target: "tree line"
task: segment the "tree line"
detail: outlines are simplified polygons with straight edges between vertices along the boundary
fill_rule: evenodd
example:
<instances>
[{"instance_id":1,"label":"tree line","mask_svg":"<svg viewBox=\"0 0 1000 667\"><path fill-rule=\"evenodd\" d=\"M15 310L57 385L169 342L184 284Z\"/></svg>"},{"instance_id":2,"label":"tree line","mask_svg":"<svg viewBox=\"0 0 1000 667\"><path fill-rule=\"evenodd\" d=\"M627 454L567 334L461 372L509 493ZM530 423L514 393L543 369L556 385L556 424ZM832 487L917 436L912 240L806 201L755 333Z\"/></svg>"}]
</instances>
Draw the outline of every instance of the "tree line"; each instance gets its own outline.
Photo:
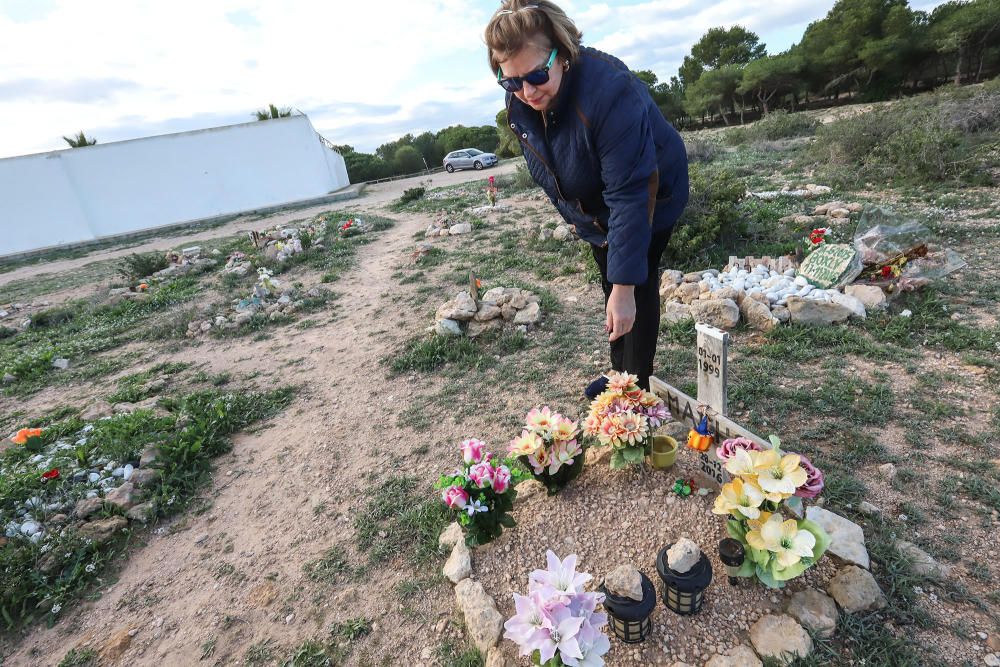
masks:
<instances>
[{"instance_id":1,"label":"tree line","mask_svg":"<svg viewBox=\"0 0 1000 667\"><path fill-rule=\"evenodd\" d=\"M978 82L1000 71L1000 0L951 0L928 13L911 9L908 0L838 0L824 18L808 25L800 41L782 53L768 54L758 35L741 26L712 28L692 47L675 76L662 83L652 70L635 72L645 82L663 115L677 127L685 128L716 122L731 124L763 115L778 107L794 111L802 105L828 105L847 95L862 101L883 100L932 88L947 83L961 84Z\"/></svg>"}]
</instances>

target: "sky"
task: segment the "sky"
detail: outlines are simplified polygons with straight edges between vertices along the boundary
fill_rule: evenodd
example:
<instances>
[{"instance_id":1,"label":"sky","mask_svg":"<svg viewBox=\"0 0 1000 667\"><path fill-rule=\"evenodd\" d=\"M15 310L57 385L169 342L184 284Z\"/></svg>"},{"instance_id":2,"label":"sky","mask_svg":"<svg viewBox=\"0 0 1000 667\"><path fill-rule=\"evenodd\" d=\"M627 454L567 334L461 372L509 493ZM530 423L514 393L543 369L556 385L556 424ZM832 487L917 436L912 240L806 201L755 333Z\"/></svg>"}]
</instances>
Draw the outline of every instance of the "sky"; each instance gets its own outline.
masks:
<instances>
[{"instance_id":1,"label":"sky","mask_svg":"<svg viewBox=\"0 0 1000 667\"><path fill-rule=\"evenodd\" d=\"M447 126L493 124L504 94L488 70L482 30L499 4L494 0L370 0L366 2L227 0L0 0L0 158L66 148L61 137L83 131L101 143L250 121L254 111L271 103L307 113L317 131L335 144L348 144L365 153L408 132L436 131ZM623 2L564 0L558 3L584 32L584 43L618 56L633 69L651 69L664 81L675 74L684 56L708 28L740 24L758 33L771 54L782 51L799 39L808 23L824 16L835 0L634 0ZM930 10L944 0L910 0L913 8Z\"/></svg>"}]
</instances>

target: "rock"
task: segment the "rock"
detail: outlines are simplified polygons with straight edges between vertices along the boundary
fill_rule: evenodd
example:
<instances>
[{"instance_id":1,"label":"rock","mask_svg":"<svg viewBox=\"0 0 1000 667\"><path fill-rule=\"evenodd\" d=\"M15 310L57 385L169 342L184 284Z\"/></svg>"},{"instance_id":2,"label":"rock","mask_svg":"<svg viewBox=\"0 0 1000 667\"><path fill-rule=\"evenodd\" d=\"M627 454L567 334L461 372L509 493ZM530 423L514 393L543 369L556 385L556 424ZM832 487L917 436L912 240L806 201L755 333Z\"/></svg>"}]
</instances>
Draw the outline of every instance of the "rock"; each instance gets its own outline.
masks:
<instances>
[{"instance_id":1,"label":"rock","mask_svg":"<svg viewBox=\"0 0 1000 667\"><path fill-rule=\"evenodd\" d=\"M59 513L61 514L56 514L49 518L48 523L54 526L62 526L68 523L69 517L65 514Z\"/></svg>"},{"instance_id":2,"label":"rock","mask_svg":"<svg viewBox=\"0 0 1000 667\"><path fill-rule=\"evenodd\" d=\"M74 510L74 514L81 519L85 519L101 510L105 499L98 497L93 498L83 498L76 503Z\"/></svg>"},{"instance_id":3,"label":"rock","mask_svg":"<svg viewBox=\"0 0 1000 667\"><path fill-rule=\"evenodd\" d=\"M984 655L984 664L988 667L1000 667L1000 654L994 653Z\"/></svg>"},{"instance_id":4,"label":"rock","mask_svg":"<svg viewBox=\"0 0 1000 667\"><path fill-rule=\"evenodd\" d=\"M866 570L853 565L848 565L841 569L829 583L827 589L830 594L846 613L853 613L884 608L887 603L884 595L871 573Z\"/></svg>"},{"instance_id":5,"label":"rock","mask_svg":"<svg viewBox=\"0 0 1000 667\"><path fill-rule=\"evenodd\" d=\"M771 313L774 318L780 323L786 323L790 321L791 316L790 312L787 307L781 306L775 306L771 308Z\"/></svg>"},{"instance_id":6,"label":"rock","mask_svg":"<svg viewBox=\"0 0 1000 667\"><path fill-rule=\"evenodd\" d=\"M665 270L661 275L661 283L672 283L674 286L679 285L684 281L684 273L676 270Z\"/></svg>"},{"instance_id":7,"label":"rock","mask_svg":"<svg viewBox=\"0 0 1000 667\"><path fill-rule=\"evenodd\" d=\"M887 299L885 293L880 287L867 285L848 285L845 289L846 294L857 299L869 310L886 308L887 304Z\"/></svg>"},{"instance_id":8,"label":"rock","mask_svg":"<svg viewBox=\"0 0 1000 667\"><path fill-rule=\"evenodd\" d=\"M553 230L552 234L552 238L559 241L564 241L570 238L572 234L570 227L566 225L559 225Z\"/></svg>"},{"instance_id":9,"label":"rock","mask_svg":"<svg viewBox=\"0 0 1000 667\"><path fill-rule=\"evenodd\" d=\"M703 323L722 329L728 329L736 327L739 322L740 310L736 303L730 299L699 301L692 303L691 312L696 322Z\"/></svg>"},{"instance_id":10,"label":"rock","mask_svg":"<svg viewBox=\"0 0 1000 667\"><path fill-rule=\"evenodd\" d=\"M509 303L514 308L518 310L525 308L528 304L528 295L519 289L514 288L510 290L511 298Z\"/></svg>"},{"instance_id":11,"label":"rock","mask_svg":"<svg viewBox=\"0 0 1000 667\"><path fill-rule=\"evenodd\" d=\"M851 317L853 311L845 306L836 303L813 300L797 296L790 296L787 300L791 323L815 326L826 326L845 321Z\"/></svg>"},{"instance_id":12,"label":"rock","mask_svg":"<svg viewBox=\"0 0 1000 667\"><path fill-rule=\"evenodd\" d=\"M761 667L762 663L754 651L749 647L745 645L741 645L730 649L726 655L718 654L709 659L705 664L705 667Z\"/></svg>"},{"instance_id":13,"label":"rock","mask_svg":"<svg viewBox=\"0 0 1000 667\"><path fill-rule=\"evenodd\" d=\"M509 302L511 297L509 294L505 294L504 289L499 287L492 288L481 296L481 302L489 302L501 306L505 303Z\"/></svg>"},{"instance_id":14,"label":"rock","mask_svg":"<svg viewBox=\"0 0 1000 667\"><path fill-rule=\"evenodd\" d=\"M502 316L501 309L499 306L489 303L484 302L480 306L474 317L475 320L482 322L493 320Z\"/></svg>"},{"instance_id":15,"label":"rock","mask_svg":"<svg viewBox=\"0 0 1000 667\"><path fill-rule=\"evenodd\" d=\"M518 667L519 662L510 642L502 642L498 645L490 650L485 662L484 667Z\"/></svg>"},{"instance_id":16,"label":"rock","mask_svg":"<svg viewBox=\"0 0 1000 667\"><path fill-rule=\"evenodd\" d=\"M506 303L501 306L501 313L502 317L505 321L509 321L513 320L516 316L518 311L510 303Z\"/></svg>"},{"instance_id":17,"label":"rock","mask_svg":"<svg viewBox=\"0 0 1000 667\"><path fill-rule=\"evenodd\" d=\"M788 605L786 612L803 626L823 637L831 637L835 631L839 614L834 600L827 595L817 590L809 589L794 593Z\"/></svg>"},{"instance_id":18,"label":"rock","mask_svg":"<svg viewBox=\"0 0 1000 667\"><path fill-rule=\"evenodd\" d=\"M454 302L455 308L461 314L457 317L452 317L451 319L467 320L472 319L478 310L478 305L471 295L467 291L462 291L456 295Z\"/></svg>"},{"instance_id":19,"label":"rock","mask_svg":"<svg viewBox=\"0 0 1000 667\"><path fill-rule=\"evenodd\" d=\"M120 402L122 403L117 403L112 406L115 414L131 414L139 409L137 405L133 403L127 402Z\"/></svg>"},{"instance_id":20,"label":"rock","mask_svg":"<svg viewBox=\"0 0 1000 667\"><path fill-rule=\"evenodd\" d=\"M497 609L493 600L485 591L481 583L468 578L459 582L455 587L456 603L459 610L464 616L468 636L472 642L482 654L487 654L500 638L504 619Z\"/></svg>"},{"instance_id":21,"label":"rock","mask_svg":"<svg viewBox=\"0 0 1000 667\"><path fill-rule=\"evenodd\" d=\"M148 447L141 452L140 459L140 467L145 468L155 463L161 455L159 447Z\"/></svg>"},{"instance_id":22,"label":"rock","mask_svg":"<svg viewBox=\"0 0 1000 667\"><path fill-rule=\"evenodd\" d=\"M155 508L151 502L145 502L147 503L138 504L130 508L125 515L129 520L136 521L143 523L147 523L155 517Z\"/></svg>"},{"instance_id":23,"label":"rock","mask_svg":"<svg viewBox=\"0 0 1000 667\"><path fill-rule=\"evenodd\" d=\"M634 566L627 564L622 564L607 574L604 580L605 587L609 593L622 597L627 597L639 602L643 600L642 579L640 573Z\"/></svg>"},{"instance_id":24,"label":"rock","mask_svg":"<svg viewBox=\"0 0 1000 667\"><path fill-rule=\"evenodd\" d=\"M114 413L112 406L105 401L98 400L91 404L81 413L80 417L83 421L92 422L102 418L111 417Z\"/></svg>"},{"instance_id":25,"label":"rock","mask_svg":"<svg viewBox=\"0 0 1000 667\"><path fill-rule=\"evenodd\" d=\"M827 215L832 218L838 219L849 218L850 216L850 210L843 208L837 208L828 211Z\"/></svg>"},{"instance_id":26,"label":"rock","mask_svg":"<svg viewBox=\"0 0 1000 667\"><path fill-rule=\"evenodd\" d=\"M846 307L852 312L851 317L862 320L866 319L867 312L864 303L852 296L840 292L836 292L831 295L833 303Z\"/></svg>"},{"instance_id":27,"label":"rock","mask_svg":"<svg viewBox=\"0 0 1000 667\"><path fill-rule=\"evenodd\" d=\"M131 628L127 627L113 634L103 645L98 652L100 660L100 664L105 665L116 664L119 659L123 656L130 646L133 634Z\"/></svg>"},{"instance_id":28,"label":"rock","mask_svg":"<svg viewBox=\"0 0 1000 667\"><path fill-rule=\"evenodd\" d=\"M456 584L472 575L471 554L463 539L454 545L453 549L442 570L443 575L455 584Z\"/></svg>"},{"instance_id":29,"label":"rock","mask_svg":"<svg viewBox=\"0 0 1000 667\"><path fill-rule=\"evenodd\" d=\"M897 472L896 468L894 464L890 462L890 463L881 464L878 467L879 474L886 479L892 481L896 476Z\"/></svg>"},{"instance_id":30,"label":"rock","mask_svg":"<svg viewBox=\"0 0 1000 667\"><path fill-rule=\"evenodd\" d=\"M987 647L992 651L1000 653L1000 635L993 633L988 636L986 640Z\"/></svg>"},{"instance_id":31,"label":"rock","mask_svg":"<svg viewBox=\"0 0 1000 667\"><path fill-rule=\"evenodd\" d=\"M69 368L70 364L69 360L64 358L57 358L52 361L52 367L59 370L66 370Z\"/></svg>"},{"instance_id":32,"label":"rock","mask_svg":"<svg viewBox=\"0 0 1000 667\"><path fill-rule=\"evenodd\" d=\"M450 549L460 542L464 542L464 534L460 526L457 522L453 522L439 535L439 547L442 549Z\"/></svg>"},{"instance_id":33,"label":"rock","mask_svg":"<svg viewBox=\"0 0 1000 667\"><path fill-rule=\"evenodd\" d=\"M809 506L806 512L806 518L820 525L830 537L831 541L828 552L833 555L850 564L857 565L866 569L870 568L870 559L865 543L864 533L861 527L847 519L818 506Z\"/></svg>"},{"instance_id":34,"label":"rock","mask_svg":"<svg viewBox=\"0 0 1000 667\"><path fill-rule=\"evenodd\" d=\"M544 497L546 493L546 489L542 483L534 479L530 479L519 483L517 486L517 502L520 504L533 498ZM588 453L597 449L608 450L611 448L592 447L588 449Z\"/></svg>"},{"instance_id":35,"label":"rock","mask_svg":"<svg viewBox=\"0 0 1000 667\"><path fill-rule=\"evenodd\" d=\"M668 549L667 556L667 564L670 569L680 574L686 573L698 563L701 557L700 547L690 539L685 537L681 537Z\"/></svg>"},{"instance_id":36,"label":"rock","mask_svg":"<svg viewBox=\"0 0 1000 667\"><path fill-rule=\"evenodd\" d=\"M471 223L460 223L450 227L448 231L450 235L458 235L470 233L472 231L472 227Z\"/></svg>"},{"instance_id":37,"label":"rock","mask_svg":"<svg viewBox=\"0 0 1000 667\"><path fill-rule=\"evenodd\" d=\"M867 501L862 501L858 507L859 512L867 516L876 516L881 514L881 511L878 507Z\"/></svg>"},{"instance_id":38,"label":"rock","mask_svg":"<svg viewBox=\"0 0 1000 667\"><path fill-rule=\"evenodd\" d=\"M546 228L540 228L538 235L538 242L544 242L552 238L553 238L553 230Z\"/></svg>"},{"instance_id":39,"label":"rock","mask_svg":"<svg viewBox=\"0 0 1000 667\"><path fill-rule=\"evenodd\" d=\"M488 321L478 321L474 320L469 322L466 329L466 335L472 339L476 338L487 331L498 329L502 326L503 319L496 319Z\"/></svg>"},{"instance_id":40,"label":"rock","mask_svg":"<svg viewBox=\"0 0 1000 667\"><path fill-rule=\"evenodd\" d=\"M937 578L944 578L950 576L951 572L951 567L939 563L931 556L916 545L908 541L898 540L895 546L900 553L909 563L911 570L918 575L923 576Z\"/></svg>"},{"instance_id":41,"label":"rock","mask_svg":"<svg viewBox=\"0 0 1000 667\"><path fill-rule=\"evenodd\" d=\"M779 320L773 316L771 310L768 306L753 299L748 298L743 300L740 310L748 325L759 331L766 332L781 324Z\"/></svg>"},{"instance_id":42,"label":"rock","mask_svg":"<svg viewBox=\"0 0 1000 667\"><path fill-rule=\"evenodd\" d=\"M541 319L541 311L538 303L528 303L524 309L518 311L514 319L514 324L518 325L522 324L529 325L538 323Z\"/></svg>"},{"instance_id":43,"label":"rock","mask_svg":"<svg viewBox=\"0 0 1000 667\"><path fill-rule=\"evenodd\" d=\"M10 373L4 373L2 380L3 385L9 385L14 383L17 381L17 377Z\"/></svg>"},{"instance_id":44,"label":"rock","mask_svg":"<svg viewBox=\"0 0 1000 667\"><path fill-rule=\"evenodd\" d=\"M128 520L122 516L114 516L104 519L85 523L80 526L77 531L79 536L85 539L89 539L98 544L103 544L111 540L116 532L125 529L128 525Z\"/></svg>"},{"instance_id":45,"label":"rock","mask_svg":"<svg viewBox=\"0 0 1000 667\"><path fill-rule=\"evenodd\" d=\"M129 509L139 503L141 494L134 486L131 482L125 482L107 494L104 500L109 504L117 507L124 511Z\"/></svg>"},{"instance_id":46,"label":"rock","mask_svg":"<svg viewBox=\"0 0 1000 667\"><path fill-rule=\"evenodd\" d=\"M435 333L442 336L451 337L459 337L463 335L462 330L458 322L452 319L441 319L435 323Z\"/></svg>"},{"instance_id":47,"label":"rock","mask_svg":"<svg viewBox=\"0 0 1000 667\"><path fill-rule=\"evenodd\" d=\"M671 324L689 320L693 318L690 305L669 301L661 305L661 320Z\"/></svg>"},{"instance_id":48,"label":"rock","mask_svg":"<svg viewBox=\"0 0 1000 667\"><path fill-rule=\"evenodd\" d=\"M702 279L702 272L689 272L684 274L682 279L684 283L699 283Z\"/></svg>"},{"instance_id":49,"label":"rock","mask_svg":"<svg viewBox=\"0 0 1000 667\"><path fill-rule=\"evenodd\" d=\"M750 638L754 648L759 655L764 658L772 658L785 665L790 664L796 656L804 658L811 654L813 647L813 643L807 631L790 616L783 615L766 615L756 622L750 629Z\"/></svg>"},{"instance_id":50,"label":"rock","mask_svg":"<svg viewBox=\"0 0 1000 667\"><path fill-rule=\"evenodd\" d=\"M691 304L700 296L700 288L698 283L685 282L677 286L671 298L678 299L685 304Z\"/></svg>"}]
</instances>

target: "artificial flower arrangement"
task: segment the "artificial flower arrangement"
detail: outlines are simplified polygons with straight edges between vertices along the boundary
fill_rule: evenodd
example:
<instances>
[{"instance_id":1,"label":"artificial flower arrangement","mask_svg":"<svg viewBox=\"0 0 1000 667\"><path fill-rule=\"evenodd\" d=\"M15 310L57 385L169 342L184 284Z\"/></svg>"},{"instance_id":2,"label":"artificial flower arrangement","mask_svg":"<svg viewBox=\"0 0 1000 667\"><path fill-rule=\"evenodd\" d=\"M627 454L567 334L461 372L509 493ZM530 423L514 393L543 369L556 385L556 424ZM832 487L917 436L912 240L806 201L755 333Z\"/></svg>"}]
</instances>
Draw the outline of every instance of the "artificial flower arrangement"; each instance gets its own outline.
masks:
<instances>
[{"instance_id":1,"label":"artificial flower arrangement","mask_svg":"<svg viewBox=\"0 0 1000 667\"><path fill-rule=\"evenodd\" d=\"M815 228L810 233L806 240L805 249L805 253L808 254L817 249L826 242L826 235L828 234L833 230L830 228Z\"/></svg>"},{"instance_id":2,"label":"artificial flower arrangement","mask_svg":"<svg viewBox=\"0 0 1000 667\"><path fill-rule=\"evenodd\" d=\"M607 623L607 615L596 611L597 606L604 602L604 593L584 591L584 586L592 577L588 573L576 573L577 555L571 555L562 560L550 549L546 554L548 569L532 571L529 576L528 596L514 594L516 614L504 623L504 637L518 645L520 656L531 656L532 664L548 667L601 667L604 663L603 657L610 649L610 642L603 630Z\"/></svg>"},{"instance_id":3,"label":"artificial flower arrangement","mask_svg":"<svg viewBox=\"0 0 1000 667\"><path fill-rule=\"evenodd\" d=\"M254 291L253 296L258 298L263 299L272 294L280 285L280 281L275 279L272 271L265 267L258 267L258 280L254 287Z\"/></svg>"},{"instance_id":4,"label":"artificial flower arrangement","mask_svg":"<svg viewBox=\"0 0 1000 667\"><path fill-rule=\"evenodd\" d=\"M509 454L519 459L547 489L549 495L553 495L578 476L584 465L584 450L578 439L580 431L577 423L545 407L532 409L527 415L525 426L521 434L512 440L508 448Z\"/></svg>"},{"instance_id":5,"label":"artificial flower arrangement","mask_svg":"<svg viewBox=\"0 0 1000 667\"><path fill-rule=\"evenodd\" d=\"M515 485L527 475L504 461L496 460L486 449L486 443L471 437L460 444L463 466L451 474L441 476L434 487L442 490L442 501L456 513L458 522L464 531L466 544L471 547L488 543L500 535L504 527L513 527L516 523L510 514L516 495Z\"/></svg>"},{"instance_id":6,"label":"artificial flower arrangement","mask_svg":"<svg viewBox=\"0 0 1000 667\"><path fill-rule=\"evenodd\" d=\"M487 199L491 207L495 207L497 202L498 190L495 184L495 178L491 175L488 179L488 185L485 191L487 196Z\"/></svg>"},{"instance_id":7,"label":"artificial flower arrangement","mask_svg":"<svg viewBox=\"0 0 1000 667\"><path fill-rule=\"evenodd\" d=\"M43 442L43 428L20 428L10 439L14 444L22 446L28 451L37 452L41 450Z\"/></svg>"},{"instance_id":8,"label":"artificial flower arrangement","mask_svg":"<svg viewBox=\"0 0 1000 667\"><path fill-rule=\"evenodd\" d=\"M362 233L361 220L357 220L352 218L353 219L349 219L338 227L340 237L345 238L358 235Z\"/></svg>"},{"instance_id":9,"label":"artificial flower arrangement","mask_svg":"<svg viewBox=\"0 0 1000 667\"><path fill-rule=\"evenodd\" d=\"M619 469L631 464L641 464L648 453L652 438L652 431L671 417L662 399L638 386L638 376L626 373L610 372L606 390L592 401L589 415L584 422L584 432L589 436L596 438L601 446L612 446L611 469Z\"/></svg>"},{"instance_id":10,"label":"artificial flower arrangement","mask_svg":"<svg viewBox=\"0 0 1000 667\"><path fill-rule=\"evenodd\" d=\"M747 557L735 576L756 577L769 588L782 588L785 582L798 576L818 561L827 550L831 539L821 526L806 519L784 518L783 509L802 516L802 500L816 498L824 488L823 473L805 457L798 454L781 452L779 439L771 435L772 448L766 449L745 437L725 440L715 452L734 479L723 486L713 508L713 513L730 517L727 523L727 533L742 543Z\"/></svg>"}]
</instances>

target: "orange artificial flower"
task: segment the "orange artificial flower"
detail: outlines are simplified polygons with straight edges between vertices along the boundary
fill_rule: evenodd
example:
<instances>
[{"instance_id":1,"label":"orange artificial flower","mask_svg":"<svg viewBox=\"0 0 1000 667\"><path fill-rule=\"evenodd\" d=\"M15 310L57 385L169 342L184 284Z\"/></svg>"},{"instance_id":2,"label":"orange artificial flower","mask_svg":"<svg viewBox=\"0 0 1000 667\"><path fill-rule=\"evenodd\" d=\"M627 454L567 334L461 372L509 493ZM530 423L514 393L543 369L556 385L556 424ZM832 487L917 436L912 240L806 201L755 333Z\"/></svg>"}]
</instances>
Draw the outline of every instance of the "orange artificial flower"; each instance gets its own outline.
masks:
<instances>
[{"instance_id":1,"label":"orange artificial flower","mask_svg":"<svg viewBox=\"0 0 1000 667\"><path fill-rule=\"evenodd\" d=\"M31 438L41 436L43 431L41 428L21 428L12 439L12 442L19 445L24 445Z\"/></svg>"},{"instance_id":2,"label":"orange artificial flower","mask_svg":"<svg viewBox=\"0 0 1000 667\"><path fill-rule=\"evenodd\" d=\"M138 287L137 289L142 290L147 290L149 287L150 286L146 283L141 283Z\"/></svg>"}]
</instances>

